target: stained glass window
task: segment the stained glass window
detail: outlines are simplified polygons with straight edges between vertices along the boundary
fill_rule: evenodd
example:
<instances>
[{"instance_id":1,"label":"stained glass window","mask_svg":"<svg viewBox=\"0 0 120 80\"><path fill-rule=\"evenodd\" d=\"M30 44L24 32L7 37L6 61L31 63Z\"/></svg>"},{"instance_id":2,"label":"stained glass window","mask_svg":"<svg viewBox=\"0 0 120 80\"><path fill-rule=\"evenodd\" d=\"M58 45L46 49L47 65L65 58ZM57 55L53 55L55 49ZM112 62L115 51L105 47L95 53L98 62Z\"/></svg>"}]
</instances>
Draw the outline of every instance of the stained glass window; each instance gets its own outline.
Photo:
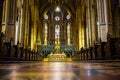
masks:
<instances>
[{"instance_id":1,"label":"stained glass window","mask_svg":"<svg viewBox=\"0 0 120 80\"><path fill-rule=\"evenodd\" d=\"M70 45L70 23L68 23L67 26L67 44Z\"/></svg>"},{"instance_id":2,"label":"stained glass window","mask_svg":"<svg viewBox=\"0 0 120 80\"><path fill-rule=\"evenodd\" d=\"M43 17L47 20L48 19L48 15L46 15Z\"/></svg>"},{"instance_id":3,"label":"stained glass window","mask_svg":"<svg viewBox=\"0 0 120 80\"><path fill-rule=\"evenodd\" d=\"M69 20L71 16L69 15L68 15L65 17Z\"/></svg>"},{"instance_id":4,"label":"stained glass window","mask_svg":"<svg viewBox=\"0 0 120 80\"><path fill-rule=\"evenodd\" d=\"M19 28L18 24L19 26L18 21L16 21L16 32L15 39L15 43L17 46L18 38L18 26Z\"/></svg>"},{"instance_id":5,"label":"stained glass window","mask_svg":"<svg viewBox=\"0 0 120 80\"><path fill-rule=\"evenodd\" d=\"M60 42L60 25L55 25L55 43L57 46Z\"/></svg>"},{"instance_id":6,"label":"stained glass window","mask_svg":"<svg viewBox=\"0 0 120 80\"><path fill-rule=\"evenodd\" d=\"M57 15L55 18L56 21L59 21L60 19L59 15L58 17Z\"/></svg>"},{"instance_id":7,"label":"stained glass window","mask_svg":"<svg viewBox=\"0 0 120 80\"><path fill-rule=\"evenodd\" d=\"M45 28L44 32L45 30L44 35L45 35L44 38L44 45L47 45L47 38L48 34L47 36L48 32L48 27L46 22L45 25L44 30Z\"/></svg>"}]
</instances>

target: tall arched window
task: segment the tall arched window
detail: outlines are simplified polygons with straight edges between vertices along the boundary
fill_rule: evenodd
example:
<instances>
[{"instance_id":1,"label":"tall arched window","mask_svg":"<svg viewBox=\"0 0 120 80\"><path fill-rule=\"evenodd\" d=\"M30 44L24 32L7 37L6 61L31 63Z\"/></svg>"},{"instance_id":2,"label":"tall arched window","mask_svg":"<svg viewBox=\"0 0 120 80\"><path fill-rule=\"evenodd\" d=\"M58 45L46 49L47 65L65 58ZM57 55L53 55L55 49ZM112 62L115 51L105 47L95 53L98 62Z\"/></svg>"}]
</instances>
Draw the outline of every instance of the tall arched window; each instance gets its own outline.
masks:
<instances>
[{"instance_id":1,"label":"tall arched window","mask_svg":"<svg viewBox=\"0 0 120 80\"><path fill-rule=\"evenodd\" d=\"M44 30L45 28L44 33L44 45L47 45L47 38L48 34L47 36L48 32L48 26L46 22L45 25Z\"/></svg>"},{"instance_id":2,"label":"tall arched window","mask_svg":"<svg viewBox=\"0 0 120 80\"><path fill-rule=\"evenodd\" d=\"M15 36L15 45L17 45L18 41L18 26L19 28L18 24L19 26L18 21L16 21L16 25Z\"/></svg>"},{"instance_id":3,"label":"tall arched window","mask_svg":"<svg viewBox=\"0 0 120 80\"><path fill-rule=\"evenodd\" d=\"M60 25L55 25L55 43L56 45L60 44Z\"/></svg>"},{"instance_id":4,"label":"tall arched window","mask_svg":"<svg viewBox=\"0 0 120 80\"><path fill-rule=\"evenodd\" d=\"M70 23L67 23L67 44L70 45Z\"/></svg>"}]
</instances>

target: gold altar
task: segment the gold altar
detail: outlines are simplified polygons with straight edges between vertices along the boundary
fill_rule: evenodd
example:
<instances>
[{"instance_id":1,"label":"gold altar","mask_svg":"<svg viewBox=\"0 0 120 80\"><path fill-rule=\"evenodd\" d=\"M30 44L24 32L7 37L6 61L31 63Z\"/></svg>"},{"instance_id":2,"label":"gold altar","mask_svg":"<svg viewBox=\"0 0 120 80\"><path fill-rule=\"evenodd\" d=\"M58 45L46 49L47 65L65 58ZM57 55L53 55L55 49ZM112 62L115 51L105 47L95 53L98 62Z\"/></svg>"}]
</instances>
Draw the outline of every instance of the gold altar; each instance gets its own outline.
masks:
<instances>
[{"instance_id":1,"label":"gold altar","mask_svg":"<svg viewBox=\"0 0 120 80\"><path fill-rule=\"evenodd\" d=\"M48 61L67 61L67 58L65 54L64 53L60 54L53 54L51 53L48 57Z\"/></svg>"},{"instance_id":2,"label":"gold altar","mask_svg":"<svg viewBox=\"0 0 120 80\"><path fill-rule=\"evenodd\" d=\"M60 50L60 46L58 45L56 45L55 50L56 51L51 52L49 56L48 54L48 61L67 61L67 57L65 53L64 52Z\"/></svg>"}]
</instances>

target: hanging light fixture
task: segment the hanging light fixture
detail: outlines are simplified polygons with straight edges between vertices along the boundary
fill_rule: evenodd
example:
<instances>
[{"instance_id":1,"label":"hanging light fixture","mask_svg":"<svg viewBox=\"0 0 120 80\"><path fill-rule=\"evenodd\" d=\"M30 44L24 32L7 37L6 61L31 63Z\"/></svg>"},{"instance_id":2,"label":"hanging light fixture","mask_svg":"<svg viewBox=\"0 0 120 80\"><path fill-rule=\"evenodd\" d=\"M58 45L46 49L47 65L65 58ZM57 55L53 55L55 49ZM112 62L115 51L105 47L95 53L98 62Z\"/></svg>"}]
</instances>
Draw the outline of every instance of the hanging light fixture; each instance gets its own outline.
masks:
<instances>
[{"instance_id":1,"label":"hanging light fixture","mask_svg":"<svg viewBox=\"0 0 120 80\"><path fill-rule=\"evenodd\" d=\"M60 12L61 10L60 5L60 1L58 0L56 1L56 5L55 12Z\"/></svg>"},{"instance_id":2,"label":"hanging light fixture","mask_svg":"<svg viewBox=\"0 0 120 80\"><path fill-rule=\"evenodd\" d=\"M61 11L60 6L58 6L55 8L55 12L60 12Z\"/></svg>"}]
</instances>

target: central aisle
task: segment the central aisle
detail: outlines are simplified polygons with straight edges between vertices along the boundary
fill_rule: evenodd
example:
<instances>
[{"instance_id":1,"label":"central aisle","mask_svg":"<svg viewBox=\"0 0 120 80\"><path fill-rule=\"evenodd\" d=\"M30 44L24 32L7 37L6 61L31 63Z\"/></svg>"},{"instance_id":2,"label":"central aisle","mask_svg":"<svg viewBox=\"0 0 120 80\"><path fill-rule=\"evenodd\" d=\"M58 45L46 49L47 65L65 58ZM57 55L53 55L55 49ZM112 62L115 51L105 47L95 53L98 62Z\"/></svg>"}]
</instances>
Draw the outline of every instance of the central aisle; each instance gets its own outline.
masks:
<instances>
[{"instance_id":1,"label":"central aisle","mask_svg":"<svg viewBox=\"0 0 120 80\"><path fill-rule=\"evenodd\" d=\"M120 78L120 64L119 62L115 62L99 63L95 63L79 62L30 62L26 63L18 63L0 64L0 80L119 80Z\"/></svg>"}]
</instances>

